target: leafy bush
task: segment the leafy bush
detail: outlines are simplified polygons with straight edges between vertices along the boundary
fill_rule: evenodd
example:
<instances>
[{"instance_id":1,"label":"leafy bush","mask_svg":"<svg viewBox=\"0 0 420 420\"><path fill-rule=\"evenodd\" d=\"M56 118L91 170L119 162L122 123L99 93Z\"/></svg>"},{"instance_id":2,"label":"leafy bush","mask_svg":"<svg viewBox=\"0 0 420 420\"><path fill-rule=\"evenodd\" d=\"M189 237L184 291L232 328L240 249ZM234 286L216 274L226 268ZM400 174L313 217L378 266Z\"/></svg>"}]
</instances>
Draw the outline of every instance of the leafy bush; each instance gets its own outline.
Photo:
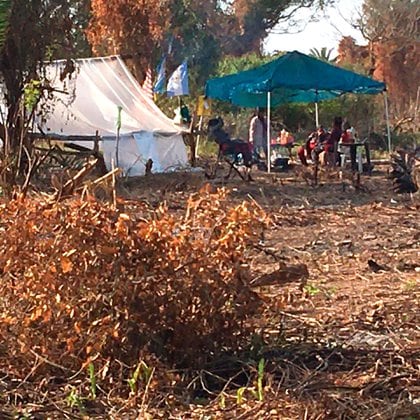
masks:
<instances>
[{"instance_id":1,"label":"leafy bush","mask_svg":"<svg viewBox=\"0 0 420 420\"><path fill-rule=\"evenodd\" d=\"M51 207L34 199L23 202L13 201L0 207L0 297L1 320L0 333L7 348L7 363L23 374L31 367L34 354L49 361L43 369L52 369L55 364L74 371L94 360L96 370L117 359L126 364L136 363L142 353L154 354L176 365L191 366L201 363L219 350L233 350L242 344L252 327L248 321L259 307L258 297L249 289L247 269L243 267L246 250L266 224L266 217L260 209L246 203L232 207L227 206L225 189L214 192L207 188L189 199L185 213L178 216L170 215L164 205L152 212L138 206L131 214L118 212L94 200L72 199Z\"/></svg>"}]
</instances>

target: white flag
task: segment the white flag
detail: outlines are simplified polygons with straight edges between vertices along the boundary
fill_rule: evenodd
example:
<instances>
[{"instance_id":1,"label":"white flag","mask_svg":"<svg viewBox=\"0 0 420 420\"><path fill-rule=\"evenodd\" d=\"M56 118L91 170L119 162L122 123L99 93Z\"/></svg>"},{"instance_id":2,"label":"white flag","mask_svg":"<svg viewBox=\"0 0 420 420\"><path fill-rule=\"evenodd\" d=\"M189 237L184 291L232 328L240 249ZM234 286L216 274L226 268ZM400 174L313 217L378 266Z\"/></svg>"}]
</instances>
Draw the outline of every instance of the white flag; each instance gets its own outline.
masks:
<instances>
[{"instance_id":1,"label":"white flag","mask_svg":"<svg viewBox=\"0 0 420 420\"><path fill-rule=\"evenodd\" d=\"M167 95L171 97L173 96L188 95L189 93L188 76L188 72L187 63L185 60L172 74L168 81L167 88Z\"/></svg>"}]
</instances>

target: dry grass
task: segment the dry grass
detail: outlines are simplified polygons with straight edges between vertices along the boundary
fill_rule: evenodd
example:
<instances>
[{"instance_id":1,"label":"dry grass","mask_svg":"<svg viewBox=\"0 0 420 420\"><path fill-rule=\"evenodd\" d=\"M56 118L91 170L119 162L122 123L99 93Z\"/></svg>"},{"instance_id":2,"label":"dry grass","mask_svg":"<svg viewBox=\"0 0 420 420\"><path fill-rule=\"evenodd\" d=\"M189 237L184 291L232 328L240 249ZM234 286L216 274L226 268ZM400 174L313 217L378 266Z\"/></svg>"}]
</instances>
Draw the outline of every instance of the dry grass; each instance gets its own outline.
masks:
<instances>
[{"instance_id":1,"label":"dry grass","mask_svg":"<svg viewBox=\"0 0 420 420\"><path fill-rule=\"evenodd\" d=\"M322 173L320 186L312 187L302 178L293 174L254 174L255 182L247 184L237 179L226 181L231 193L229 203L234 206L245 200L254 202L269 214L273 223L257 246L243 252L251 276L250 283L268 273L281 272L284 267L306 264L309 275L301 279L286 281L282 275L271 275L270 281L252 289L262 301L261 314L252 319L256 330L245 350L222 354L199 369L189 370L174 369L151 355L144 360L154 369L154 377L162 386L153 385L136 397L122 394L115 383L115 391L103 393L99 374L97 399L89 398L90 381L86 372L63 383L59 377L36 381L28 379L18 382L4 374L0 383L4 416L28 414L28 418L87 418L298 419L413 419L419 417L420 388L419 373L420 340L418 327L420 230L418 221L419 205L418 197L395 196L384 171L376 171L371 178L362 177L361 188L355 189L349 181L339 181L336 174ZM205 181L202 174L175 174L170 176L158 175L130 181L121 187L119 205L124 212L134 214L139 205L152 211L164 200L174 217L184 213L189 195L200 189ZM258 398L258 364L262 358L264 363L262 398ZM33 367L46 362L33 356ZM71 408L70 399L72 389L75 402ZM213 184L226 184L221 178ZM0 349L4 361L6 350Z\"/></svg>"}]
</instances>

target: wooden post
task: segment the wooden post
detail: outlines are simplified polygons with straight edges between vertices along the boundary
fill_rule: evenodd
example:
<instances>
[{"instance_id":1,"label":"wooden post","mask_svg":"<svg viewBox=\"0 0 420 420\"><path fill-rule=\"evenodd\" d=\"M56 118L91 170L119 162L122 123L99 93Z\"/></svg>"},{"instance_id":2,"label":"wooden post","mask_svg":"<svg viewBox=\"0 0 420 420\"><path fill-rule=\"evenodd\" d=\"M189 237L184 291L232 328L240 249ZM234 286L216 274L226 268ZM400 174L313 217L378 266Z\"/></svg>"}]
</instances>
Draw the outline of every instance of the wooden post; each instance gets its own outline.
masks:
<instances>
[{"instance_id":1,"label":"wooden post","mask_svg":"<svg viewBox=\"0 0 420 420\"><path fill-rule=\"evenodd\" d=\"M353 144L352 144L349 146L350 150L351 168L352 173L355 173L357 170L357 146Z\"/></svg>"},{"instance_id":2,"label":"wooden post","mask_svg":"<svg viewBox=\"0 0 420 420\"><path fill-rule=\"evenodd\" d=\"M390 126L389 114L388 101L388 100L386 91L383 92L384 96L385 109L386 119L387 132L388 146L388 151L390 155L392 151L391 135Z\"/></svg>"},{"instance_id":3,"label":"wooden post","mask_svg":"<svg viewBox=\"0 0 420 420\"><path fill-rule=\"evenodd\" d=\"M198 128L198 132L195 147L195 153L197 159L199 157L198 154L199 140L200 142L201 133L203 125L203 115L201 115L199 119Z\"/></svg>"},{"instance_id":4,"label":"wooden post","mask_svg":"<svg viewBox=\"0 0 420 420\"><path fill-rule=\"evenodd\" d=\"M367 171L370 176L372 172L371 158L370 153L370 146L367 140L364 145L365 147L366 160L367 168L368 168Z\"/></svg>"},{"instance_id":5,"label":"wooden post","mask_svg":"<svg viewBox=\"0 0 420 420\"><path fill-rule=\"evenodd\" d=\"M113 209L116 210L117 206L117 200L116 185L115 168L114 159L111 159L112 181L112 201Z\"/></svg>"},{"instance_id":6,"label":"wooden post","mask_svg":"<svg viewBox=\"0 0 420 420\"><path fill-rule=\"evenodd\" d=\"M95 134L94 145L93 152L94 154L96 158L99 153L99 132L97 129Z\"/></svg>"},{"instance_id":7,"label":"wooden post","mask_svg":"<svg viewBox=\"0 0 420 420\"><path fill-rule=\"evenodd\" d=\"M318 157L314 163L314 185L317 186L318 184L318 178L319 164L319 160Z\"/></svg>"}]
</instances>

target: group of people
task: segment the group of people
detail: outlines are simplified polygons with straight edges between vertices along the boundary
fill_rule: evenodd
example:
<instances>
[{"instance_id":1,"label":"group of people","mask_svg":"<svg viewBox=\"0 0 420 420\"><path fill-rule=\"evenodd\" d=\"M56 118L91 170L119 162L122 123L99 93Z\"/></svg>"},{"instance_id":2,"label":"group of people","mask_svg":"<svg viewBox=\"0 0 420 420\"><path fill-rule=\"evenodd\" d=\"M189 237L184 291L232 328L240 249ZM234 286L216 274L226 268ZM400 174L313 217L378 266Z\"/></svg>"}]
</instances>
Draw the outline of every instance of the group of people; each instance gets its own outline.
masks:
<instances>
[{"instance_id":1,"label":"group of people","mask_svg":"<svg viewBox=\"0 0 420 420\"><path fill-rule=\"evenodd\" d=\"M267 124L264 113L259 108L252 118L250 122L249 131L249 141L253 146L254 153L259 156L266 158L267 154ZM283 128L278 134L275 143L281 146L288 147L294 144L294 138L290 132ZM275 133L272 129L270 133Z\"/></svg>"},{"instance_id":2,"label":"group of people","mask_svg":"<svg viewBox=\"0 0 420 420\"><path fill-rule=\"evenodd\" d=\"M251 119L249 129L249 137L247 142L239 139L231 139L229 135L223 128L223 121L220 117L218 118L211 119L208 124L208 135L216 141L223 152L235 154L242 154L244 162L247 165L257 160L267 156L267 124L263 110L258 109Z\"/></svg>"},{"instance_id":3,"label":"group of people","mask_svg":"<svg viewBox=\"0 0 420 420\"><path fill-rule=\"evenodd\" d=\"M348 154L349 148L344 146L356 142L356 134L354 129L347 121L343 121L342 117L335 117L330 131L325 130L324 126L319 126L316 131L312 132L308 137L304 145L300 146L296 152L302 164L308 166L308 159L315 163L319 163L334 166L340 163L340 154ZM209 128L212 136L221 147L222 150L231 150L242 154L246 164L251 164L251 161L260 160L265 160L267 156L267 122L263 111L259 108L250 121L248 142L237 139L231 139L227 133L223 128L223 120L219 119L214 119L209 122ZM276 143L282 146L289 147L294 144L294 137L284 129L279 134Z\"/></svg>"},{"instance_id":4,"label":"group of people","mask_svg":"<svg viewBox=\"0 0 420 420\"><path fill-rule=\"evenodd\" d=\"M347 153L347 150L343 148L347 144L351 144L355 142L356 138L356 134L354 129L347 121L343 123L342 117L335 117L331 131L326 131L323 126L319 126L317 130L309 135L305 144L298 149L297 154L302 164L306 166L308 165L308 158L317 163L319 162L328 165L334 165L339 164L339 157L340 153Z\"/></svg>"}]
</instances>

